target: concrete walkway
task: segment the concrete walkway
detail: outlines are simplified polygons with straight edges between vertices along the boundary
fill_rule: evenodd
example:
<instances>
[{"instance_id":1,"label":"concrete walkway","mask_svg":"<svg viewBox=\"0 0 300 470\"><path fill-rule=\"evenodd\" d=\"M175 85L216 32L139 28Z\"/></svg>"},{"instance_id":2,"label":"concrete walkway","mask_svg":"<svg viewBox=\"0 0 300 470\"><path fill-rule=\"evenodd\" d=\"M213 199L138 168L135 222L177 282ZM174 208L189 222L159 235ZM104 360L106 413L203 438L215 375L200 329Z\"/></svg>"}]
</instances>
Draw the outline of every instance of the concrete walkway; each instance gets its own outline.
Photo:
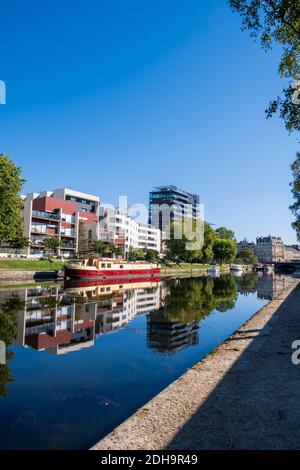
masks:
<instances>
[{"instance_id":1,"label":"concrete walkway","mask_svg":"<svg viewBox=\"0 0 300 470\"><path fill-rule=\"evenodd\" d=\"M205 358L138 411L131 417L98 443L92 449L107 450L119 449L126 450L135 449L156 450L165 448L170 449L200 450L205 449L298 449L300 445L300 366L293 365L291 359L293 341L300 340L300 287L293 290L299 281L294 281L291 287L256 314L240 329Z\"/></svg>"}]
</instances>

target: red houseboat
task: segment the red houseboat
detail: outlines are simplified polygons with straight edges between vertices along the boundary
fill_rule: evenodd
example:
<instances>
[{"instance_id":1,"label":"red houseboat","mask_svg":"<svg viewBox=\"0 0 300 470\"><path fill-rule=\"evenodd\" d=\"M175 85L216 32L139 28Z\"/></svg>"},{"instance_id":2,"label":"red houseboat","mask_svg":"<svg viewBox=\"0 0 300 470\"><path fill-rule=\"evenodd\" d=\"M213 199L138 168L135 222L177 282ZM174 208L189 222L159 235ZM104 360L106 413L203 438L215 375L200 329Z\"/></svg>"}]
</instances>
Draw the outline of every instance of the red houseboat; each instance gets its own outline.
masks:
<instances>
[{"instance_id":1,"label":"red houseboat","mask_svg":"<svg viewBox=\"0 0 300 470\"><path fill-rule=\"evenodd\" d=\"M69 278L85 279L94 278L121 277L126 277L137 276L142 277L146 275L149 276L156 276L160 274L160 267L157 263L139 262L128 262L123 260L109 259L100 259L90 258L72 262L65 267L65 276Z\"/></svg>"}]
</instances>

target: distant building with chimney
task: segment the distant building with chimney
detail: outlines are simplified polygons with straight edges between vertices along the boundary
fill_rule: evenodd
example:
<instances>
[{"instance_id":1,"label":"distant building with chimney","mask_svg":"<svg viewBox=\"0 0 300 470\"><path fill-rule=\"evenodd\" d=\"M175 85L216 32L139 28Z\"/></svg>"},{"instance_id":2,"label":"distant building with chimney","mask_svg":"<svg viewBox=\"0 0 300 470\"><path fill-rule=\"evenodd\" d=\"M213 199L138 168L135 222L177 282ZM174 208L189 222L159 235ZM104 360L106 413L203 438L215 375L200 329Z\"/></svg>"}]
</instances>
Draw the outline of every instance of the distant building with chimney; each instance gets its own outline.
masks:
<instances>
[{"instance_id":1,"label":"distant building with chimney","mask_svg":"<svg viewBox=\"0 0 300 470\"><path fill-rule=\"evenodd\" d=\"M248 242L248 241L245 237L240 243L239 241L237 248L238 248L238 252L242 251L243 249L248 248L252 249L255 254L256 252L256 244L253 242Z\"/></svg>"},{"instance_id":2,"label":"distant building with chimney","mask_svg":"<svg viewBox=\"0 0 300 470\"><path fill-rule=\"evenodd\" d=\"M263 263L267 263L284 262L285 260L285 247L283 242L281 238L270 235L266 237L258 237L256 240L256 253L258 257L259 262Z\"/></svg>"}]
</instances>

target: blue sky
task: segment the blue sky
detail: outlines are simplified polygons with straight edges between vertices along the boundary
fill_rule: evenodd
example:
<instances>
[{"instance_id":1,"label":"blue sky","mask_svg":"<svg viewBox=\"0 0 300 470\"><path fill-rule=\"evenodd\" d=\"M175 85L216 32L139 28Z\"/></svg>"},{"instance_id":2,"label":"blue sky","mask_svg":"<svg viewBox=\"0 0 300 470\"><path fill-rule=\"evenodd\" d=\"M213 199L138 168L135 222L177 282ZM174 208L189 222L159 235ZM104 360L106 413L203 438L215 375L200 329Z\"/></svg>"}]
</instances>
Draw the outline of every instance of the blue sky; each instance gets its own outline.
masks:
<instances>
[{"instance_id":1,"label":"blue sky","mask_svg":"<svg viewBox=\"0 0 300 470\"><path fill-rule=\"evenodd\" d=\"M130 203L147 203L149 190L156 185L173 184L199 194L205 206L206 219L218 226L224 225L234 229L238 238L247 237L250 241L258 235L280 235L289 243L295 242L295 235L290 226L292 219L288 207L291 202L289 183L291 179L289 167L298 148L296 135L289 136L278 118L265 121L264 110L270 100L279 94L284 84L276 75L279 51L267 54L240 29L240 18L231 12L225 0L84 0L1 1L1 26L0 79L7 83L7 105L0 105L0 152L8 154L23 169L26 182L23 193L65 186L99 195L105 203L117 203L118 196L126 194Z\"/></svg>"}]
</instances>

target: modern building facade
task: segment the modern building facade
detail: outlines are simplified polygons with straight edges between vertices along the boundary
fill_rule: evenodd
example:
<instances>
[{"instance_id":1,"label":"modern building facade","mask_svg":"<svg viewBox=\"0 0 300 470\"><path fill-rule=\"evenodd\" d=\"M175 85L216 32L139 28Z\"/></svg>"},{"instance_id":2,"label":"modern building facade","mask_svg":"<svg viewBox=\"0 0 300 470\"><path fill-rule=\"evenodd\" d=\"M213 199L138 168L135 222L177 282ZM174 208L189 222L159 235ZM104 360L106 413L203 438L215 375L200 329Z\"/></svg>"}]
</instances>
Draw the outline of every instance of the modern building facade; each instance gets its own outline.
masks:
<instances>
[{"instance_id":1,"label":"modern building facade","mask_svg":"<svg viewBox=\"0 0 300 470\"><path fill-rule=\"evenodd\" d=\"M185 219L199 220L201 218L200 203L199 195L189 193L175 186L169 185L171 186L165 186L155 187L149 194L149 223L154 227L158 228L162 231L166 230L167 226L173 221L181 221Z\"/></svg>"},{"instance_id":2,"label":"modern building facade","mask_svg":"<svg viewBox=\"0 0 300 470\"><path fill-rule=\"evenodd\" d=\"M144 252L151 249L161 253L162 240L160 229L147 224L142 224L127 214L116 208L112 208L101 205L99 197L66 188L62 188L54 190L28 194L24 199L23 215L24 219L24 236L30 240L30 246L27 254L36 255L42 255L51 251L44 245L45 238L56 237L60 243L56 251L57 255L70 256L78 252L87 252L94 241L102 240L121 247L124 253L128 253L131 247L137 250L141 248Z\"/></svg>"},{"instance_id":3,"label":"modern building facade","mask_svg":"<svg viewBox=\"0 0 300 470\"><path fill-rule=\"evenodd\" d=\"M45 237L56 237L59 242L59 246L57 250L57 254L69 256L78 251L79 225L86 225L95 227L99 222L99 212L100 202L99 197L65 188L52 191L46 191L39 193L32 193L27 195L24 200L24 207L23 211L24 223L24 236L30 240L31 244L28 250L28 254L43 254L48 251L44 244Z\"/></svg>"},{"instance_id":4,"label":"modern building facade","mask_svg":"<svg viewBox=\"0 0 300 470\"><path fill-rule=\"evenodd\" d=\"M113 243L124 247L124 252L128 253L131 247L136 250L140 249L144 251L151 249L161 253L161 230L152 226L147 224L142 224L124 212L123 212L118 209L110 208L106 208L103 212L103 217L101 222L100 235L100 239L106 239L113 242Z\"/></svg>"},{"instance_id":5,"label":"modern building facade","mask_svg":"<svg viewBox=\"0 0 300 470\"><path fill-rule=\"evenodd\" d=\"M280 237L270 236L265 237L258 237L256 241L256 253L258 257L259 262L263 263L267 263L284 262L285 260L285 249L283 241Z\"/></svg>"}]
</instances>

